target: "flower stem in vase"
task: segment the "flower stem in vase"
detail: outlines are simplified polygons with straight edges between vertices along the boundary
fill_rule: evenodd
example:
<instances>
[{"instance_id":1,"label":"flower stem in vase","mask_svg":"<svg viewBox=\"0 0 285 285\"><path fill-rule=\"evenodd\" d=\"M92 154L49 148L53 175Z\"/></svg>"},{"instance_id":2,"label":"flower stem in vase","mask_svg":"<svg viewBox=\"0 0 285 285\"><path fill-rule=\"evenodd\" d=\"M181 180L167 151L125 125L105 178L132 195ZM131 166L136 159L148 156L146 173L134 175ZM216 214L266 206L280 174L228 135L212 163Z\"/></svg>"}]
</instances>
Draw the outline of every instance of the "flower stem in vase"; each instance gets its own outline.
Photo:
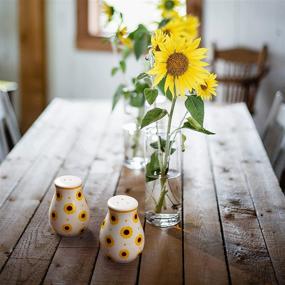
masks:
<instances>
[{"instance_id":1,"label":"flower stem in vase","mask_svg":"<svg viewBox=\"0 0 285 285\"><path fill-rule=\"evenodd\" d=\"M160 180L161 191L160 194L158 201L155 208L155 212L157 213L161 213L162 209L162 208L165 204L165 197L168 191L167 186L167 177L161 177Z\"/></svg>"},{"instance_id":2,"label":"flower stem in vase","mask_svg":"<svg viewBox=\"0 0 285 285\"><path fill-rule=\"evenodd\" d=\"M166 139L165 156L164 163L163 167L161 171L161 175L160 182L161 190L158 202L155 208L155 212L160 214L163 206L166 208L166 204L165 199L166 195L168 192L167 174L169 167L169 157L171 154L170 148L171 148L170 138L170 134L172 121L174 109L176 101L176 96L174 96L172 102L170 113L169 115L167 128Z\"/></svg>"},{"instance_id":3,"label":"flower stem in vase","mask_svg":"<svg viewBox=\"0 0 285 285\"><path fill-rule=\"evenodd\" d=\"M136 128L133 140L132 150L133 148L132 156L135 157L137 156L137 152L138 152L140 146L141 134L140 126L142 118L144 114L144 107L140 107L138 113L138 115L136 121Z\"/></svg>"}]
</instances>

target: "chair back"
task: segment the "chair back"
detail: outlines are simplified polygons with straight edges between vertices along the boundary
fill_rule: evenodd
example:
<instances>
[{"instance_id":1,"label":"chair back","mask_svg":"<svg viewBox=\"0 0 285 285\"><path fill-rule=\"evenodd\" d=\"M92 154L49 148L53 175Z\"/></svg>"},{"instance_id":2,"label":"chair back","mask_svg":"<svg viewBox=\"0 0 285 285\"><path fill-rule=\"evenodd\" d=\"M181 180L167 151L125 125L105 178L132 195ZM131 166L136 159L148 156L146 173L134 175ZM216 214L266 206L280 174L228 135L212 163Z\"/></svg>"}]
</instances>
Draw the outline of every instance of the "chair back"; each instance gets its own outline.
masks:
<instances>
[{"instance_id":1,"label":"chair back","mask_svg":"<svg viewBox=\"0 0 285 285\"><path fill-rule=\"evenodd\" d=\"M19 140L21 136L20 133L18 125L16 116L7 93L5 92L0 91L0 161L1 161L5 158L8 153L14 146Z\"/></svg>"},{"instance_id":2,"label":"chair back","mask_svg":"<svg viewBox=\"0 0 285 285\"><path fill-rule=\"evenodd\" d=\"M264 131L263 129L262 137L264 145L276 174L280 180L282 173L285 169L285 95L280 91L278 91L275 96L273 103L266 121Z\"/></svg>"},{"instance_id":3,"label":"chair back","mask_svg":"<svg viewBox=\"0 0 285 285\"><path fill-rule=\"evenodd\" d=\"M247 105L251 113L253 113L254 104L256 95L260 81L265 76L269 69L266 65L268 53L267 47L266 45L259 51L249 49L240 47L231 49L218 50L215 44L213 46L213 71L218 74L217 78L219 82L219 96L223 102L233 103L238 102L245 102Z\"/></svg>"}]
</instances>

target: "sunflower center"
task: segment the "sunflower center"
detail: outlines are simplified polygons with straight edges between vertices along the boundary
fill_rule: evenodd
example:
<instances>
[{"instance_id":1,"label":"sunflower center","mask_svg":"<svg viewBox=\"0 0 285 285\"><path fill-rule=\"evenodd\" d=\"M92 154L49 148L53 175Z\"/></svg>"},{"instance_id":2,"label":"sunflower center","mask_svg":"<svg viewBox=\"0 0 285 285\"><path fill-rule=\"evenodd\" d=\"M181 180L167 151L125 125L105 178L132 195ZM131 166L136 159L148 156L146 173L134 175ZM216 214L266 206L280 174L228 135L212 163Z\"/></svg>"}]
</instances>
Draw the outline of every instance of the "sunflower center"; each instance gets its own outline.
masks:
<instances>
[{"instance_id":1,"label":"sunflower center","mask_svg":"<svg viewBox=\"0 0 285 285\"><path fill-rule=\"evenodd\" d=\"M201 85L200 86L203 91L207 90L208 87L206 83Z\"/></svg>"},{"instance_id":2,"label":"sunflower center","mask_svg":"<svg viewBox=\"0 0 285 285\"><path fill-rule=\"evenodd\" d=\"M188 59L183 53L179 53L175 52L176 53L171 54L167 60L167 71L170 75L175 76L180 76L186 72L189 64L189 60Z\"/></svg>"}]
</instances>

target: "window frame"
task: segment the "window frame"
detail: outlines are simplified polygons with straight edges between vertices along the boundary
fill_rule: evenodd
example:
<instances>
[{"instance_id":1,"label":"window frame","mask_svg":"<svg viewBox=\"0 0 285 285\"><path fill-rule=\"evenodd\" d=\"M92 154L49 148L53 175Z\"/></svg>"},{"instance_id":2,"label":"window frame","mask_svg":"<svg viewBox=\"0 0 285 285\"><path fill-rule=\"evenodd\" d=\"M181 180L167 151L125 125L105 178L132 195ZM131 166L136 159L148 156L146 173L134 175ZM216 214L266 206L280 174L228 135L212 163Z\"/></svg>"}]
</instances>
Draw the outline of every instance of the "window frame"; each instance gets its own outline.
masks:
<instances>
[{"instance_id":1,"label":"window frame","mask_svg":"<svg viewBox=\"0 0 285 285\"><path fill-rule=\"evenodd\" d=\"M88 0L77 0L77 28L76 45L78 49L87 50L107 51L111 51L112 49L110 42L104 37L99 35L95 36L90 34L88 28ZM202 8L203 0L186 0L186 10L188 14L191 10L191 14L197 16L199 19L201 24L200 25L199 32L201 35L202 29Z\"/></svg>"}]
</instances>

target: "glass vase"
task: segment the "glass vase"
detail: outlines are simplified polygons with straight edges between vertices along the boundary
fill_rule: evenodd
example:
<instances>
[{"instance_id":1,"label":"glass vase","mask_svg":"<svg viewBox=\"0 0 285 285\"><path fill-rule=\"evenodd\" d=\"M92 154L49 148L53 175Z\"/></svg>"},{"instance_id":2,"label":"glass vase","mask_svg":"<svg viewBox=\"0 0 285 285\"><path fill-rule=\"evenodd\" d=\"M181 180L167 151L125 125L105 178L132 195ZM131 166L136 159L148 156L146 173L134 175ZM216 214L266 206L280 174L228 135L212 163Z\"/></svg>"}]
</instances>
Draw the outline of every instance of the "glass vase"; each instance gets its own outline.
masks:
<instances>
[{"instance_id":1,"label":"glass vase","mask_svg":"<svg viewBox=\"0 0 285 285\"><path fill-rule=\"evenodd\" d=\"M124 162L125 166L129 168L129 169L138 170L142 169L144 167L144 163L143 144L142 132L140 128L140 116L128 116L129 118L127 122L123 127L124 145ZM143 115L144 111L144 110L140 111Z\"/></svg>"},{"instance_id":2,"label":"glass vase","mask_svg":"<svg viewBox=\"0 0 285 285\"><path fill-rule=\"evenodd\" d=\"M166 134L154 127L147 130L144 135L145 139L144 150L146 164L145 168L146 182L145 214L147 222L158 227L169 227L178 224L181 220L182 194L182 178L181 174L182 170L182 155L181 132L177 131L176 135L171 137L169 147L168 146L169 151L167 152Z\"/></svg>"}]
</instances>

